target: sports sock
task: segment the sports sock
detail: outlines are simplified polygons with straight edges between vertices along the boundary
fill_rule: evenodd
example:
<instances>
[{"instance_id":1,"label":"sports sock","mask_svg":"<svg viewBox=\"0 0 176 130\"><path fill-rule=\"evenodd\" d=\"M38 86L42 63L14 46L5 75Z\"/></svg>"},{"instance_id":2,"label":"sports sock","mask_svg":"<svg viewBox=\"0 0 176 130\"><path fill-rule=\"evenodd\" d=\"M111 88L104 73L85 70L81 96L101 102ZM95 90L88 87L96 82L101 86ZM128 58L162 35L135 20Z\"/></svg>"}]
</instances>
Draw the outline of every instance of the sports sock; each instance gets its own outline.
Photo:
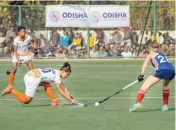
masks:
<instances>
[{"instance_id":1,"label":"sports sock","mask_svg":"<svg viewBox=\"0 0 176 130\"><path fill-rule=\"evenodd\" d=\"M46 85L45 84L44 88L47 95L51 100L53 102L58 103L58 100L55 95L50 84Z\"/></svg>"},{"instance_id":2,"label":"sports sock","mask_svg":"<svg viewBox=\"0 0 176 130\"><path fill-rule=\"evenodd\" d=\"M9 82L8 80L9 85L13 86L14 79L15 77L15 73L13 72L9 74Z\"/></svg>"},{"instance_id":3,"label":"sports sock","mask_svg":"<svg viewBox=\"0 0 176 130\"><path fill-rule=\"evenodd\" d=\"M136 103L141 102L142 102L143 99L145 95L145 91L141 90L137 93Z\"/></svg>"},{"instance_id":4,"label":"sports sock","mask_svg":"<svg viewBox=\"0 0 176 130\"><path fill-rule=\"evenodd\" d=\"M163 105L168 105L169 98L170 90L169 88L163 88Z\"/></svg>"},{"instance_id":5,"label":"sports sock","mask_svg":"<svg viewBox=\"0 0 176 130\"><path fill-rule=\"evenodd\" d=\"M20 103L24 103L24 105L27 101L27 100L26 96L22 93L14 89L13 90L12 88L11 93Z\"/></svg>"}]
</instances>

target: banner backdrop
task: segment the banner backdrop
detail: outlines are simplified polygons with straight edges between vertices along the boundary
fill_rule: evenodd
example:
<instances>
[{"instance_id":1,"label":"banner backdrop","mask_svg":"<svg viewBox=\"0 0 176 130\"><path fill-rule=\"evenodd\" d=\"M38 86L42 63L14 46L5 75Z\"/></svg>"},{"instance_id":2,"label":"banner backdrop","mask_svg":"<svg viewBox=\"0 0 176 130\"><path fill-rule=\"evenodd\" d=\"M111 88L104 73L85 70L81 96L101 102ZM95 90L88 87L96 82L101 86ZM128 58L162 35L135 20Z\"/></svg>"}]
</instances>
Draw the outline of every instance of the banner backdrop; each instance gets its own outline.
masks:
<instances>
[{"instance_id":1,"label":"banner backdrop","mask_svg":"<svg viewBox=\"0 0 176 130\"><path fill-rule=\"evenodd\" d=\"M74 5L59 5L55 6L49 5L51 6L46 6L46 11L45 15L46 21L45 19L46 25L46 27L74 27L93 28L105 28L122 27L129 26L130 24L130 15L129 6L94 6Z\"/></svg>"}]
</instances>

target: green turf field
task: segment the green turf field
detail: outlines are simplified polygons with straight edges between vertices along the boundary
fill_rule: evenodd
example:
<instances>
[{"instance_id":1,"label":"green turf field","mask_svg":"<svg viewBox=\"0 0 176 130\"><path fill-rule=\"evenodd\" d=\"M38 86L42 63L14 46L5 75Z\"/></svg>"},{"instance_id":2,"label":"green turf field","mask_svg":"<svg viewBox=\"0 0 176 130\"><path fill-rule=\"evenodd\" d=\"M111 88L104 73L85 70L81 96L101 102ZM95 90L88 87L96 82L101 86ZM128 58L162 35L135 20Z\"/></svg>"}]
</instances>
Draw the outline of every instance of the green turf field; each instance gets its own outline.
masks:
<instances>
[{"instance_id":1,"label":"green turf field","mask_svg":"<svg viewBox=\"0 0 176 130\"><path fill-rule=\"evenodd\" d=\"M175 88L174 81L172 81L169 107L171 109L167 112L161 112L162 98L162 91L161 82L149 90L143 102L143 108L141 112L129 113L128 110L135 101L135 97L138 90L142 83L138 83L110 100L109 100L98 107L91 105L85 108L74 108L67 105L60 108L51 108L48 106L50 103L45 94L42 87L38 91L36 96L32 103L28 105L23 105L19 103L11 96L6 96L0 99L0 130L174 130L175 116L175 94L174 96ZM71 61L73 71L69 78L64 81L72 95L82 102L89 103L93 103L134 81L140 72L142 61L138 60L110 61ZM11 62L1 62L0 67L0 92L7 86L7 77L5 73L7 69L11 66ZM17 73L14 85L20 91L24 92L23 77L27 70L27 68L23 66ZM57 68L64 62L34 62L37 67L50 67ZM152 68L150 66L147 70L146 75L150 74L152 72ZM56 94L60 97L58 92L56 90L54 84L53 85ZM62 99L61 103L66 103L68 102Z\"/></svg>"}]
</instances>

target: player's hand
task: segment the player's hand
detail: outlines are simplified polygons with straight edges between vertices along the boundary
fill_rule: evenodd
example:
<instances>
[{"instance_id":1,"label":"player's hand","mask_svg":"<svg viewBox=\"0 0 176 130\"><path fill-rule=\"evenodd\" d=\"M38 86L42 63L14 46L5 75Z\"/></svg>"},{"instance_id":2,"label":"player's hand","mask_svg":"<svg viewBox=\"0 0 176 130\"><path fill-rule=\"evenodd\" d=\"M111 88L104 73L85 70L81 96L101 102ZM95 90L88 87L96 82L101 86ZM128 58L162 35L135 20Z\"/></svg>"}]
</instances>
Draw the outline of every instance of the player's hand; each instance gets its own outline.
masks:
<instances>
[{"instance_id":1,"label":"player's hand","mask_svg":"<svg viewBox=\"0 0 176 130\"><path fill-rule=\"evenodd\" d=\"M144 80L144 75L139 75L138 78L138 82L140 82Z\"/></svg>"},{"instance_id":2,"label":"player's hand","mask_svg":"<svg viewBox=\"0 0 176 130\"><path fill-rule=\"evenodd\" d=\"M72 99L71 102L71 104L77 104L78 102L74 99Z\"/></svg>"}]
</instances>

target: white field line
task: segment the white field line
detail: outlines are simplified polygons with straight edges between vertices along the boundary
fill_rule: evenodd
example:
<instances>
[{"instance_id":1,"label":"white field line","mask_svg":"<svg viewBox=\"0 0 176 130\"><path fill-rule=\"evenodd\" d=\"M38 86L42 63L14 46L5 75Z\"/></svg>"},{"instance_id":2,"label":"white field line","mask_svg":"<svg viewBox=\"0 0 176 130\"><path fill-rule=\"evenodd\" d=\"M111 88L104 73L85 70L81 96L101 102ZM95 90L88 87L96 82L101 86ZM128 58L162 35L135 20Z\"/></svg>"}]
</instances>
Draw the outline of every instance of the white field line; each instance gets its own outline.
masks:
<instances>
[{"instance_id":1,"label":"white field line","mask_svg":"<svg viewBox=\"0 0 176 130\"><path fill-rule=\"evenodd\" d=\"M84 100L93 100L102 99L105 97L79 97L81 98L77 98L75 99ZM137 97L113 97L110 99L130 99L130 98L134 99ZM5 99L0 99L0 101L12 101L17 99L9 98L3 98ZM145 97L145 99L162 99L162 97ZM34 98L34 100L49 100L49 98ZM168 98L172 99L175 99L176 97L172 96ZM64 99L62 98L58 98L62 100Z\"/></svg>"}]
</instances>

